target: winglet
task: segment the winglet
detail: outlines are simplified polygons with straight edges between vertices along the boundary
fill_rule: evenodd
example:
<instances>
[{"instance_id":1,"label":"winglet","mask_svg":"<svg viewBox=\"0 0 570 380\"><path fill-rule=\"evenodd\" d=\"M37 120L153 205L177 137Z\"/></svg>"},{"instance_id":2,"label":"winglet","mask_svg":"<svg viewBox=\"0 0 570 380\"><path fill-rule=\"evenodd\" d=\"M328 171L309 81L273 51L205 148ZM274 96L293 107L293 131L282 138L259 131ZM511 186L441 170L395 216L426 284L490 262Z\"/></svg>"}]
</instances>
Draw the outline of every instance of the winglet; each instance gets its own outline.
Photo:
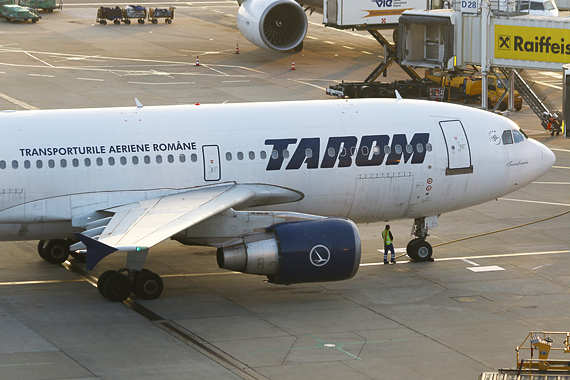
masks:
<instances>
[{"instance_id":1,"label":"winglet","mask_svg":"<svg viewBox=\"0 0 570 380\"><path fill-rule=\"evenodd\" d=\"M400 94L396 89L395 92L395 93L397 100L402 100L402 98Z\"/></svg>"},{"instance_id":2,"label":"winglet","mask_svg":"<svg viewBox=\"0 0 570 380\"><path fill-rule=\"evenodd\" d=\"M135 102L137 106L137 108L143 108L143 106L141 102L136 98L135 97Z\"/></svg>"},{"instance_id":3,"label":"winglet","mask_svg":"<svg viewBox=\"0 0 570 380\"><path fill-rule=\"evenodd\" d=\"M94 269L97 264L104 258L119 249L112 247L100 242L80 233L73 233L80 241L84 243L87 248L86 263L86 270L90 271Z\"/></svg>"}]
</instances>

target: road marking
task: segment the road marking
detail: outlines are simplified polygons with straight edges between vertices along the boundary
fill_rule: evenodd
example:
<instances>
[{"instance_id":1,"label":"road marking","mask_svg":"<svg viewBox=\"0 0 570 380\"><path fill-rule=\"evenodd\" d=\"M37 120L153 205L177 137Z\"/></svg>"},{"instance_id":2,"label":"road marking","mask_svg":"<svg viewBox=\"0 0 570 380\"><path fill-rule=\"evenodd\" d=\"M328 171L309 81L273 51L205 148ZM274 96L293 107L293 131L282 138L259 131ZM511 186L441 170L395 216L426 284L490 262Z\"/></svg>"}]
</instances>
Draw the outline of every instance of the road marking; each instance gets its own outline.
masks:
<instances>
[{"instance_id":1,"label":"road marking","mask_svg":"<svg viewBox=\"0 0 570 380\"><path fill-rule=\"evenodd\" d=\"M331 45L336 43L329 41L323 41L324 43L331 44Z\"/></svg>"},{"instance_id":2,"label":"road marking","mask_svg":"<svg viewBox=\"0 0 570 380\"><path fill-rule=\"evenodd\" d=\"M521 200L517 199L501 198L497 198L500 200L510 201L527 203L542 204L546 205L565 206L570 207L570 204L561 203L547 202L539 201Z\"/></svg>"},{"instance_id":3,"label":"road marking","mask_svg":"<svg viewBox=\"0 0 570 380\"><path fill-rule=\"evenodd\" d=\"M342 47L350 50L354 50L354 48L349 46L342 46Z\"/></svg>"},{"instance_id":4,"label":"road marking","mask_svg":"<svg viewBox=\"0 0 570 380\"><path fill-rule=\"evenodd\" d=\"M535 83L536 83L549 87L561 90L563 90L563 87L554 85L544 82L539 81L535 81Z\"/></svg>"},{"instance_id":5,"label":"road marking","mask_svg":"<svg viewBox=\"0 0 570 380\"><path fill-rule=\"evenodd\" d=\"M570 150L557 148L550 148L551 150L556 151L570 152Z\"/></svg>"},{"instance_id":6,"label":"road marking","mask_svg":"<svg viewBox=\"0 0 570 380\"><path fill-rule=\"evenodd\" d=\"M51 75L35 74L28 74L29 76L40 77L46 77L53 78L55 77Z\"/></svg>"},{"instance_id":7,"label":"road marking","mask_svg":"<svg viewBox=\"0 0 570 380\"><path fill-rule=\"evenodd\" d=\"M55 363L26 363L22 364L6 364L0 365L0 367L9 367L26 366L31 366L48 365L52 365Z\"/></svg>"},{"instance_id":8,"label":"road marking","mask_svg":"<svg viewBox=\"0 0 570 380\"><path fill-rule=\"evenodd\" d=\"M318 38L316 37L311 36L307 35L306 34L305 38L313 39L314 40L318 40Z\"/></svg>"},{"instance_id":9,"label":"road marking","mask_svg":"<svg viewBox=\"0 0 570 380\"><path fill-rule=\"evenodd\" d=\"M371 55L373 55L373 53L366 51L360 51L364 54Z\"/></svg>"},{"instance_id":10,"label":"road marking","mask_svg":"<svg viewBox=\"0 0 570 380\"><path fill-rule=\"evenodd\" d=\"M158 83L140 82L126 82L129 84L133 84L152 85L171 85L190 84L194 84L197 82L180 82L162 83Z\"/></svg>"},{"instance_id":11,"label":"road marking","mask_svg":"<svg viewBox=\"0 0 570 380\"><path fill-rule=\"evenodd\" d=\"M560 169L570 169L570 167L555 166L551 167L553 168Z\"/></svg>"},{"instance_id":12,"label":"road marking","mask_svg":"<svg viewBox=\"0 0 570 380\"><path fill-rule=\"evenodd\" d=\"M478 264L467 259L463 259L461 260L469 264L478 267L476 266L480 266L480 264Z\"/></svg>"},{"instance_id":13,"label":"road marking","mask_svg":"<svg viewBox=\"0 0 570 380\"><path fill-rule=\"evenodd\" d=\"M545 184L562 185L570 185L570 182L533 182L533 184Z\"/></svg>"},{"instance_id":14,"label":"road marking","mask_svg":"<svg viewBox=\"0 0 570 380\"><path fill-rule=\"evenodd\" d=\"M54 66L36 57L28 52L25 52L25 54L31 57L48 66L53 68Z\"/></svg>"},{"instance_id":15,"label":"road marking","mask_svg":"<svg viewBox=\"0 0 570 380\"><path fill-rule=\"evenodd\" d=\"M0 282L0 286L22 285L27 285L48 284L57 283L78 282L83 282L86 280L80 279L74 279L72 280L48 280L26 281L20 281L4 282Z\"/></svg>"},{"instance_id":16,"label":"road marking","mask_svg":"<svg viewBox=\"0 0 570 380\"><path fill-rule=\"evenodd\" d=\"M13 104L25 109L30 110L38 110L40 109L36 107L29 104L25 102L12 97L6 94L0 92L0 98L1 98Z\"/></svg>"},{"instance_id":17,"label":"road marking","mask_svg":"<svg viewBox=\"0 0 570 380\"><path fill-rule=\"evenodd\" d=\"M104 81L103 79L87 78L76 78L79 80L95 81L99 81L103 82Z\"/></svg>"},{"instance_id":18,"label":"road marking","mask_svg":"<svg viewBox=\"0 0 570 380\"><path fill-rule=\"evenodd\" d=\"M552 264L547 264L539 266L538 266L531 269L532 270L538 269L543 267L551 265Z\"/></svg>"},{"instance_id":19,"label":"road marking","mask_svg":"<svg viewBox=\"0 0 570 380\"><path fill-rule=\"evenodd\" d=\"M484 272L497 271L501 271L505 270L505 269L499 266L487 266L485 267L468 267L467 269L472 271L475 272Z\"/></svg>"},{"instance_id":20,"label":"road marking","mask_svg":"<svg viewBox=\"0 0 570 380\"><path fill-rule=\"evenodd\" d=\"M233 80L231 81L222 81L222 83L237 83L246 82L250 82L250 80Z\"/></svg>"}]
</instances>

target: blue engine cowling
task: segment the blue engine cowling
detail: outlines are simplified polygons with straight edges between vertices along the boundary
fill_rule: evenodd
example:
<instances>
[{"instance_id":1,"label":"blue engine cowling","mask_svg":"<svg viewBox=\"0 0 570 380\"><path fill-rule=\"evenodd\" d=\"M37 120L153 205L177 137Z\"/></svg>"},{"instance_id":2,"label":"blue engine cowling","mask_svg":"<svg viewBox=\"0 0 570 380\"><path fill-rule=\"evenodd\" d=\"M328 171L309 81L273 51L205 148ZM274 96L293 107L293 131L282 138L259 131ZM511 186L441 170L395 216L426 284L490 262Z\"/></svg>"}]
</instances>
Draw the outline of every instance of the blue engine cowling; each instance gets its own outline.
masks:
<instances>
[{"instance_id":1,"label":"blue engine cowling","mask_svg":"<svg viewBox=\"0 0 570 380\"><path fill-rule=\"evenodd\" d=\"M356 274L360 263L361 251L360 239L357 227L351 220L336 218L327 218L321 220L280 223L267 228L266 232L258 234L244 236L242 243L218 249L217 257L220 268L253 274L266 275L269 281L276 284L288 284L314 282L339 281L351 278Z\"/></svg>"}]
</instances>

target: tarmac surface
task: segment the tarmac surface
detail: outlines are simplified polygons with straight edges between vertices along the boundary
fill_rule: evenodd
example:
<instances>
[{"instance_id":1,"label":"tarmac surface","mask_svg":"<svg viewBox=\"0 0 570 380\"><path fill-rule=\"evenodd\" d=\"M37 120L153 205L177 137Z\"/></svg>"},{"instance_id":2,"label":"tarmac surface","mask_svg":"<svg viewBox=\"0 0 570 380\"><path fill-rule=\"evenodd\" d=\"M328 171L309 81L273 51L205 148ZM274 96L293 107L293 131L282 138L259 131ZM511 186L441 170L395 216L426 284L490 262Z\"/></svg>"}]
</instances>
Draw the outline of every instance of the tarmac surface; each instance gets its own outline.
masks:
<instances>
[{"instance_id":1,"label":"tarmac surface","mask_svg":"<svg viewBox=\"0 0 570 380\"><path fill-rule=\"evenodd\" d=\"M396 265L382 265L380 236L384 223L358 226L363 240L362 266L355 278L345 282L278 286L264 282L262 277L232 273L217 268L214 248L185 246L168 241L152 249L146 266L163 277L166 289L159 299L145 302L134 297L121 304L103 299L92 285L100 272L124 266L124 257L110 255L88 276L74 260L56 267L38 258L35 241L0 243L0 379L8 379L344 379L432 379L475 380L483 372L515 366L515 349L531 331L570 331L570 279L570 141L545 133L527 105L519 112L509 115L530 135L550 147L558 157L554 168L534 183L504 198L441 216L438 228L431 231L435 262L412 264L406 256L399 257ZM302 53L277 53L259 49L245 40L235 26L236 3L229 1L177 2L173 24L98 25L95 20L97 4L75 1L52 13L43 12L38 24L0 22L0 110L135 106L135 96L145 105L325 99L324 88L341 80L363 80L379 62L381 48L367 33L334 30L320 26L321 16L313 13ZM558 106L562 103L561 74L556 72L531 73ZM403 250L409 239L412 220L391 221L396 247ZM385 80L406 79L402 70L393 66ZM297 70L289 70L294 59Z\"/></svg>"}]
</instances>

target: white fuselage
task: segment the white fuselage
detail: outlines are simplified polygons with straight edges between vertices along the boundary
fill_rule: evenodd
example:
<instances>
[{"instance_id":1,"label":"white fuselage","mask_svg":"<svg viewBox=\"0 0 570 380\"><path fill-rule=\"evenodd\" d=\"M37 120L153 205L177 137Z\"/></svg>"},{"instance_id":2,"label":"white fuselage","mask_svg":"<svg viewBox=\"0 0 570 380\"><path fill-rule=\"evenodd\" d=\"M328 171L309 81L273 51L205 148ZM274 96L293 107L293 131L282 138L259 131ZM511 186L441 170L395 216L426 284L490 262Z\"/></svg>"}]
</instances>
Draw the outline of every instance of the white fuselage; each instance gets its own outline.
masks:
<instances>
[{"instance_id":1,"label":"white fuselage","mask_svg":"<svg viewBox=\"0 0 570 380\"><path fill-rule=\"evenodd\" d=\"M198 187L223 183L268 184L294 190L305 195L301 201L269 206L264 209L344 217L360 222L428 216L463 208L502 196L518 189L542 175L555 162L552 152L532 139L505 145L501 138L505 130L518 132L518 127L508 119L468 107L412 100L370 99L238 104L40 111L0 112L0 178L2 189L0 197L0 240L46 239L69 237L73 230L70 220L92 212Z\"/></svg>"}]
</instances>

